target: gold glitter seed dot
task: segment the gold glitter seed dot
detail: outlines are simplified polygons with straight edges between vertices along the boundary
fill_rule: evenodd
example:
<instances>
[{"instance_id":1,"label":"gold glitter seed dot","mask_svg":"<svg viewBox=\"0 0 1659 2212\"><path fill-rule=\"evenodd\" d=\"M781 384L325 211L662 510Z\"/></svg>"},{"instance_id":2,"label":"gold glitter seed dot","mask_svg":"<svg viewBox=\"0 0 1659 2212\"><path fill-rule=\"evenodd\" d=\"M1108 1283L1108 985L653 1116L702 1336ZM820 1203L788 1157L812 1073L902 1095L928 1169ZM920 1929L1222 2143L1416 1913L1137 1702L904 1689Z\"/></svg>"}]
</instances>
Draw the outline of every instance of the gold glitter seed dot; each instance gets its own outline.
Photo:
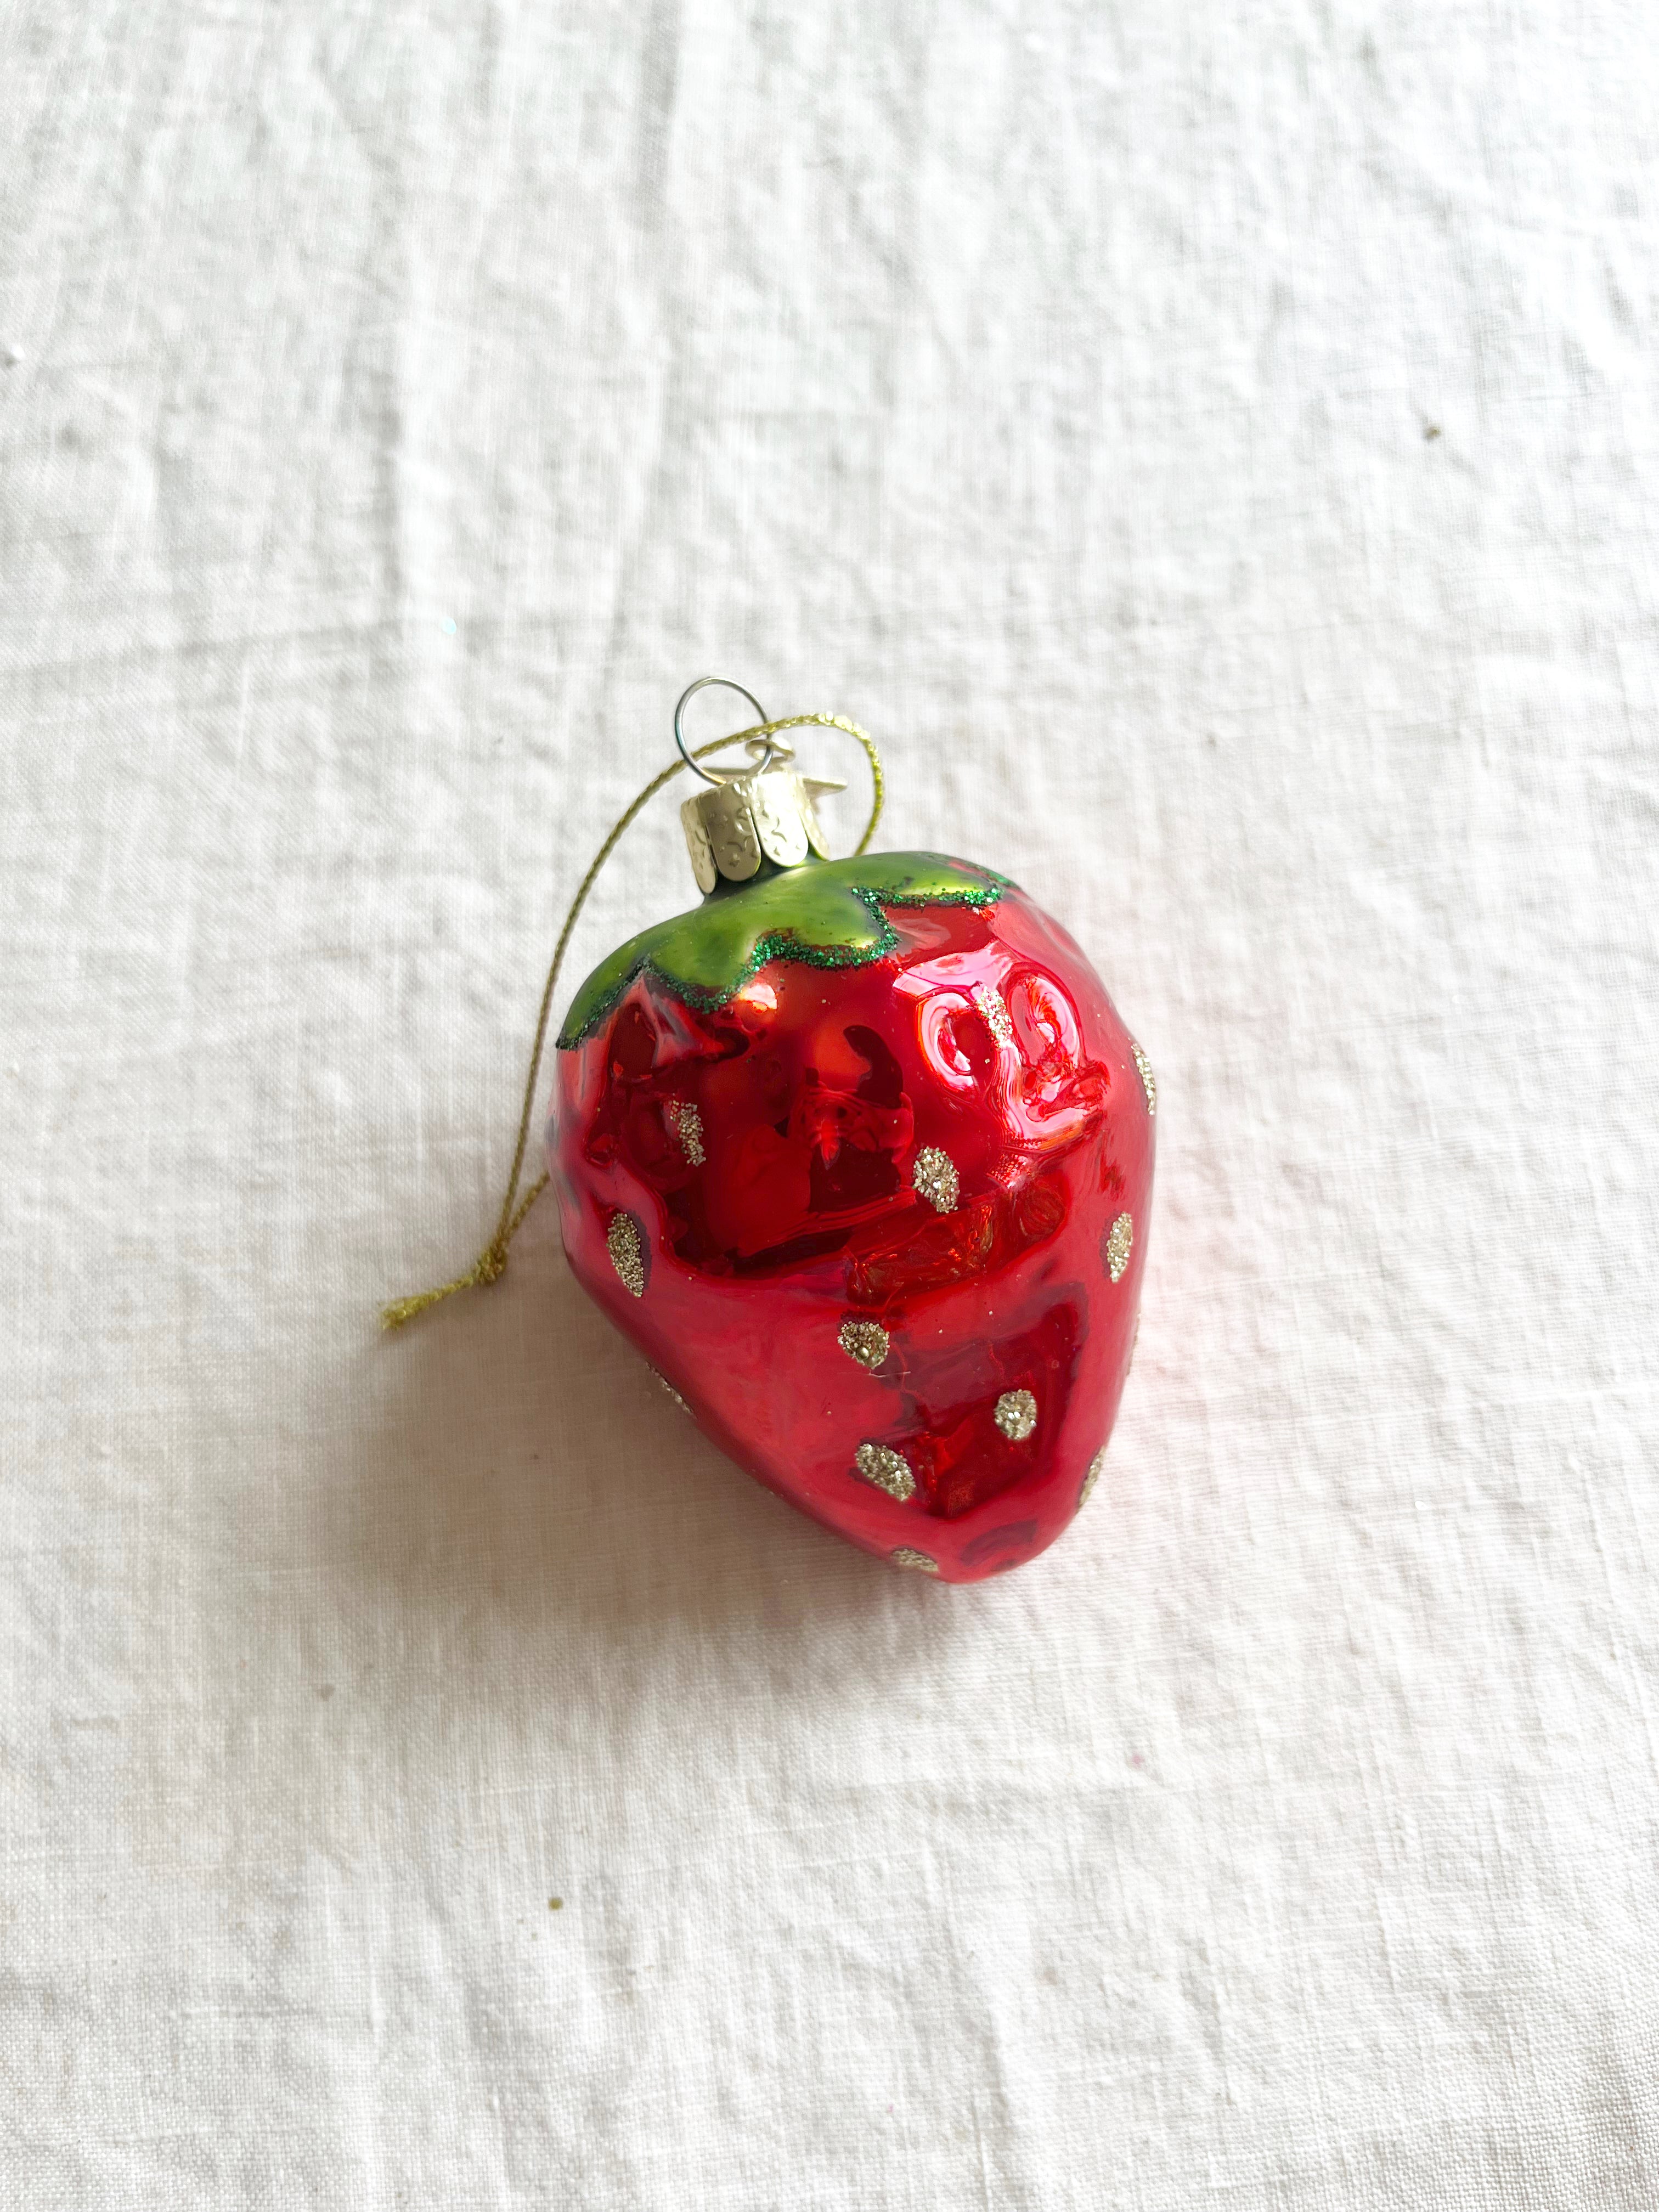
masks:
<instances>
[{"instance_id":1,"label":"gold glitter seed dot","mask_svg":"<svg viewBox=\"0 0 1659 2212\"><path fill-rule=\"evenodd\" d=\"M1128 1266L1133 1245L1133 1223L1131 1215L1126 1212L1118 1216L1112 1224L1105 1245L1105 1261L1111 1281L1115 1284L1121 1280Z\"/></svg>"},{"instance_id":2,"label":"gold glitter seed dot","mask_svg":"<svg viewBox=\"0 0 1659 2212\"><path fill-rule=\"evenodd\" d=\"M995 1424L1006 1437L1013 1442L1021 1442L1030 1437L1036 1426L1037 1409L1035 1395L1029 1390L1021 1389L1005 1393L998 1399L994 1413Z\"/></svg>"},{"instance_id":3,"label":"gold glitter seed dot","mask_svg":"<svg viewBox=\"0 0 1659 2212\"><path fill-rule=\"evenodd\" d=\"M664 1104L665 1122L690 1164L696 1166L703 1164L706 1158L700 1111L695 1102L671 1099Z\"/></svg>"},{"instance_id":4,"label":"gold glitter seed dot","mask_svg":"<svg viewBox=\"0 0 1659 2212\"><path fill-rule=\"evenodd\" d=\"M1107 1456L1106 1449L1103 1445L1091 1462L1085 1474L1079 1501L1079 1510L1087 1502L1101 1474Z\"/></svg>"},{"instance_id":5,"label":"gold glitter seed dot","mask_svg":"<svg viewBox=\"0 0 1659 2212\"><path fill-rule=\"evenodd\" d=\"M1139 1043L1132 1041L1131 1048L1146 1097L1149 1118L1155 1117L1157 1108L1157 1089L1155 1077L1149 1060Z\"/></svg>"},{"instance_id":6,"label":"gold glitter seed dot","mask_svg":"<svg viewBox=\"0 0 1659 2212\"><path fill-rule=\"evenodd\" d=\"M947 1154L938 1147L927 1146L917 1154L913 1170L913 1184L918 1194L940 1213L951 1212L957 1205L959 1194L959 1180L956 1168Z\"/></svg>"},{"instance_id":7,"label":"gold glitter seed dot","mask_svg":"<svg viewBox=\"0 0 1659 2212\"><path fill-rule=\"evenodd\" d=\"M872 1371L880 1367L889 1356L890 1344L888 1332L879 1323L849 1318L842 1322L837 1340L842 1349L860 1365Z\"/></svg>"},{"instance_id":8,"label":"gold glitter seed dot","mask_svg":"<svg viewBox=\"0 0 1659 2212\"><path fill-rule=\"evenodd\" d=\"M999 1044L1008 1045L1014 1041L1013 1028L1005 1001L1000 990L994 985L983 985L975 988L974 1000L993 1036Z\"/></svg>"},{"instance_id":9,"label":"gold glitter seed dot","mask_svg":"<svg viewBox=\"0 0 1659 2212\"><path fill-rule=\"evenodd\" d=\"M619 1211L611 1215L605 1238L611 1262L623 1285L635 1298L642 1297L646 1283L644 1249L639 1224L630 1214Z\"/></svg>"},{"instance_id":10,"label":"gold glitter seed dot","mask_svg":"<svg viewBox=\"0 0 1659 2212\"><path fill-rule=\"evenodd\" d=\"M890 1553L892 1563L902 1568L936 1576L939 1573L938 1562L931 1556L917 1549L902 1546Z\"/></svg>"},{"instance_id":11,"label":"gold glitter seed dot","mask_svg":"<svg viewBox=\"0 0 1659 2212\"><path fill-rule=\"evenodd\" d=\"M684 1398L659 1370L653 1367L650 1370L659 1386L681 1410L690 1414L691 1409Z\"/></svg>"},{"instance_id":12,"label":"gold glitter seed dot","mask_svg":"<svg viewBox=\"0 0 1659 2212\"><path fill-rule=\"evenodd\" d=\"M860 1477L902 1504L915 1495L915 1480L909 1465L902 1455L887 1446L868 1442L859 1446L854 1461Z\"/></svg>"}]
</instances>

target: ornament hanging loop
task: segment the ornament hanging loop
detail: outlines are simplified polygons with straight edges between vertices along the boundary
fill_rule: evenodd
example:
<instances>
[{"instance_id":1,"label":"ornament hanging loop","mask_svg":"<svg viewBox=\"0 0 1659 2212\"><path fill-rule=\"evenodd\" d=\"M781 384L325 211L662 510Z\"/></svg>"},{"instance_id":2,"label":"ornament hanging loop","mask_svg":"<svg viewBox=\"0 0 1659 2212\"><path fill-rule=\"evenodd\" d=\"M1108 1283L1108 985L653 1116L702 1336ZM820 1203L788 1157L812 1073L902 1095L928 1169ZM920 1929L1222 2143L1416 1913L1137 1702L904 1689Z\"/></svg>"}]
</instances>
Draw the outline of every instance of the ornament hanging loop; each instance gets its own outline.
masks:
<instances>
[{"instance_id":1,"label":"ornament hanging loop","mask_svg":"<svg viewBox=\"0 0 1659 2212\"><path fill-rule=\"evenodd\" d=\"M687 744L683 726L684 711L690 699L702 689L713 687L730 690L744 698L754 709L760 725L766 725L768 717L757 699L743 684L716 676L703 676L693 681L682 694L674 709L673 727L677 747L684 763L704 781L718 787L727 781L727 776L705 769ZM770 766L778 749L774 745L769 729L758 733L764 737L765 750L757 766L753 764L751 746L751 769L744 773L760 772Z\"/></svg>"}]
</instances>

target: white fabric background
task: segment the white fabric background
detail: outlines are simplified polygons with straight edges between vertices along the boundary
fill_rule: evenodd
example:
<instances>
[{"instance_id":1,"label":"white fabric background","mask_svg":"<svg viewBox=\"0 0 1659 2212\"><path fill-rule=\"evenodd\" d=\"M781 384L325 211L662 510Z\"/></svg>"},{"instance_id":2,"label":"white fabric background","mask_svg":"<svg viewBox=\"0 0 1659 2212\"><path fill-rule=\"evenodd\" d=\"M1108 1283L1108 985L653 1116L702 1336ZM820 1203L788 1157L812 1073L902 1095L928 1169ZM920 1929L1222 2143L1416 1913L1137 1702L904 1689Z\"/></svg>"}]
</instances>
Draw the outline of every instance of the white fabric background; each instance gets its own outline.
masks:
<instances>
[{"instance_id":1,"label":"white fabric background","mask_svg":"<svg viewBox=\"0 0 1659 2212\"><path fill-rule=\"evenodd\" d=\"M0 1217L9 1319L0 1343L0 2195L30 2207L1067 2208L1650 2207L1659 2197L1659 1583L1655 1439L1659 314L1659 46L1635 0L782 6L9 0L0 7ZM1089 948L1158 1071L1160 1158L1142 1340L1105 1480L1069 1539L1007 1582L956 1590L891 1574L756 1490L697 1438L567 1279L550 1213L534 1217L504 1284L387 1340L374 1309L471 1256L500 1191L535 996L561 905L603 829L665 753L674 694L706 668L742 675L772 709L850 713L888 746L890 844L951 848L1008 869ZM595 899L568 979L693 890L664 803Z\"/></svg>"}]
</instances>

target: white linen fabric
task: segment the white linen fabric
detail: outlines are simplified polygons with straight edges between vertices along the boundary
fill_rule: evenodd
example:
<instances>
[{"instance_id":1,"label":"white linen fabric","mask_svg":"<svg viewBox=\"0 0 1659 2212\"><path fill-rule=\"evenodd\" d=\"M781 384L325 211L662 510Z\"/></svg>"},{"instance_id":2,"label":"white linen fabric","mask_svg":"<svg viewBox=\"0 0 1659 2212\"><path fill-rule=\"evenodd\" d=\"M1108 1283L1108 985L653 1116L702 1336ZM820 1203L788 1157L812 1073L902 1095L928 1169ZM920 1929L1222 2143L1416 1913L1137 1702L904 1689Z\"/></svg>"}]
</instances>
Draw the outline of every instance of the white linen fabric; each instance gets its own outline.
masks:
<instances>
[{"instance_id":1,"label":"white linen fabric","mask_svg":"<svg viewBox=\"0 0 1659 2212\"><path fill-rule=\"evenodd\" d=\"M365 2207L1237 2209L1650 2207L1659 2200L1659 1547L1655 1451L1659 318L1659 54L1646 9L1602 0L775 6L9 0L0 10L0 1224L9 1320L0 1346L0 2197L21 2208ZM667 750L673 696L708 669L740 676L772 710L850 714L888 750L887 844L948 848L1006 869L1079 937L1158 1070L1159 1160L1139 1352L1103 1480L1066 1540L1006 1581L941 1589L848 1549L747 1481L698 1437L569 1280L550 1208L532 1216L502 1283L384 1339L376 1306L468 1261L500 1196L537 993L562 906L605 828ZM611 945L695 896L667 800L624 847L580 927L566 989Z\"/></svg>"}]
</instances>

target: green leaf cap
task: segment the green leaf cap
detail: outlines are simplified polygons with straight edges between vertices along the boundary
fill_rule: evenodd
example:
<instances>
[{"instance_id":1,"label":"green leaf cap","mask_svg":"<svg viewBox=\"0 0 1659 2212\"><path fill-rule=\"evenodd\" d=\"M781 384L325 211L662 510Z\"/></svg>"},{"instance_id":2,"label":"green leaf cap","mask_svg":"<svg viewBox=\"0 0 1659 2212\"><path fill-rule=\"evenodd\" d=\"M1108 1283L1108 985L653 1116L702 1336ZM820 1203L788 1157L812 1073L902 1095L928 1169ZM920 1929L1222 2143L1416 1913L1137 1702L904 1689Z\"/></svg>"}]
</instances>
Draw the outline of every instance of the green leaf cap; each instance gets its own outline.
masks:
<instances>
[{"instance_id":1,"label":"green leaf cap","mask_svg":"<svg viewBox=\"0 0 1659 2212\"><path fill-rule=\"evenodd\" d=\"M685 1003L705 1011L726 1002L769 959L795 960L823 968L854 967L877 960L896 949L899 942L885 909L944 905L989 906L1009 887L1006 877L929 852L864 855L791 867L710 897L696 908L646 930L613 951L586 980L571 1001L556 1046L573 1049L594 1032L637 976L647 973Z\"/></svg>"}]
</instances>

